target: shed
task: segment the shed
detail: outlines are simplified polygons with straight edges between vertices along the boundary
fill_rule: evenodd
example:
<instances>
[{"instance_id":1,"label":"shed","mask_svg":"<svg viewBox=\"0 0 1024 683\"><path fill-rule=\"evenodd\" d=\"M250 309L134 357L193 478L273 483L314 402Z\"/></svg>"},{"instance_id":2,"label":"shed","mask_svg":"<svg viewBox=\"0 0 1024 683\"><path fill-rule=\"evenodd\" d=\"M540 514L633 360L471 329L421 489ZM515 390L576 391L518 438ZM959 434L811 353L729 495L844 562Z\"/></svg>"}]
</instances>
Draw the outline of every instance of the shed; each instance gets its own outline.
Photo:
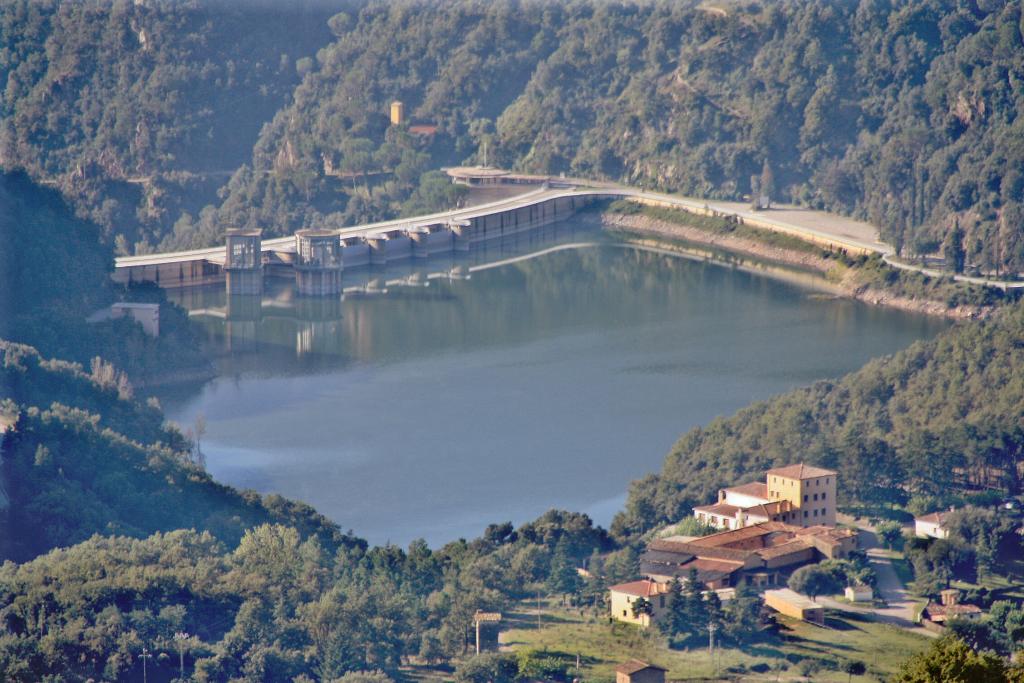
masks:
<instances>
[{"instance_id":1,"label":"shed","mask_svg":"<svg viewBox=\"0 0 1024 683\"><path fill-rule=\"evenodd\" d=\"M873 590L870 586L860 585L848 586L845 589L844 594L847 599L853 602L867 602L873 600Z\"/></svg>"},{"instance_id":2,"label":"shed","mask_svg":"<svg viewBox=\"0 0 1024 683\"><path fill-rule=\"evenodd\" d=\"M824 626L824 607L807 597L787 588L782 589L766 590L764 594L765 605L784 615Z\"/></svg>"},{"instance_id":3,"label":"shed","mask_svg":"<svg viewBox=\"0 0 1024 683\"><path fill-rule=\"evenodd\" d=\"M616 683L665 683L665 676L667 669L640 660L632 659L616 667Z\"/></svg>"}]
</instances>

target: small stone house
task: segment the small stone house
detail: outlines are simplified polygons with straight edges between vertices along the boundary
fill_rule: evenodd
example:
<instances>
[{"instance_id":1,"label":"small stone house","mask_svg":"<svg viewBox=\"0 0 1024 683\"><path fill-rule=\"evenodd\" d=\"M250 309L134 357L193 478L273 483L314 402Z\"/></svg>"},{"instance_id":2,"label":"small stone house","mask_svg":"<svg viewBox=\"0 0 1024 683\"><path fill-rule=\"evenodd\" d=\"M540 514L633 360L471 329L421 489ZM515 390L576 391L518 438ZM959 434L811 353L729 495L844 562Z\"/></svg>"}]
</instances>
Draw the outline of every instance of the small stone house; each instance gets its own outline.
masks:
<instances>
[{"instance_id":1,"label":"small stone house","mask_svg":"<svg viewBox=\"0 0 1024 683\"><path fill-rule=\"evenodd\" d=\"M667 670L661 667L640 660L632 659L616 667L616 683L665 683L665 675Z\"/></svg>"},{"instance_id":2,"label":"small stone house","mask_svg":"<svg viewBox=\"0 0 1024 683\"><path fill-rule=\"evenodd\" d=\"M974 620L980 619L983 615L983 610L975 605L959 603L959 591L955 589L947 589L940 592L941 604L929 602L921 613L922 625L926 627L931 627L931 630L941 630L949 620L955 619Z\"/></svg>"}]
</instances>

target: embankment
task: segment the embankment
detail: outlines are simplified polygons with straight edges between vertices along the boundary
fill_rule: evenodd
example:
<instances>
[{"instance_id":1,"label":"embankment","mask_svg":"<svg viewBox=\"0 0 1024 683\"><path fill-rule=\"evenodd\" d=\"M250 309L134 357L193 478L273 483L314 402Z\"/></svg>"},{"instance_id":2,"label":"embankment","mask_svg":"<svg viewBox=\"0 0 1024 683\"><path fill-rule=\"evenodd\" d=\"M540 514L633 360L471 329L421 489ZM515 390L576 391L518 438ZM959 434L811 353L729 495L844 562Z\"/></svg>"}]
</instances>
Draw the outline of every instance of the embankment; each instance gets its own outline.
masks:
<instances>
[{"instance_id":1,"label":"embankment","mask_svg":"<svg viewBox=\"0 0 1024 683\"><path fill-rule=\"evenodd\" d=\"M954 282L951 278L933 278L915 273L899 271L886 265L877 257L850 257L844 254L831 252L795 237L731 222L726 219L696 216L682 211L614 205L600 216L602 227L624 239L646 246L656 245L665 249L681 249L688 245L705 245L715 250L747 257L756 261L767 261L819 274L821 288L833 294L873 304L955 319L987 318L1006 296L998 290Z\"/></svg>"}]
</instances>

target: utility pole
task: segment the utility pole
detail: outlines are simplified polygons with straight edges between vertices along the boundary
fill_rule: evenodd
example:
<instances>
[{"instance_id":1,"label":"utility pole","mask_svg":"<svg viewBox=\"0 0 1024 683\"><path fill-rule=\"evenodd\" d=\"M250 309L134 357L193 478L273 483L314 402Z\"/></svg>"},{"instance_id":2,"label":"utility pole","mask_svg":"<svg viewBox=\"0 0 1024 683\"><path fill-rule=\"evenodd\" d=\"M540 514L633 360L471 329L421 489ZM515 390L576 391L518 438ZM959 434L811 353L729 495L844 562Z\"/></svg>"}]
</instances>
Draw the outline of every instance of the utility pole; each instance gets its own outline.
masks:
<instances>
[{"instance_id":1,"label":"utility pole","mask_svg":"<svg viewBox=\"0 0 1024 683\"><path fill-rule=\"evenodd\" d=\"M709 641L709 654L711 658L712 665L715 671L715 675L717 676L717 666L715 665L714 654L714 635L717 629L717 625L713 622L708 623Z\"/></svg>"},{"instance_id":2,"label":"utility pole","mask_svg":"<svg viewBox=\"0 0 1024 683\"><path fill-rule=\"evenodd\" d=\"M180 678L184 682L184 653L187 646L187 642L190 636L187 632L179 631L174 634L173 639L177 644L179 654Z\"/></svg>"},{"instance_id":3,"label":"utility pole","mask_svg":"<svg viewBox=\"0 0 1024 683\"><path fill-rule=\"evenodd\" d=\"M147 648L143 648L140 658L142 660L143 668L143 683L147 683L147 660L153 657Z\"/></svg>"}]
</instances>

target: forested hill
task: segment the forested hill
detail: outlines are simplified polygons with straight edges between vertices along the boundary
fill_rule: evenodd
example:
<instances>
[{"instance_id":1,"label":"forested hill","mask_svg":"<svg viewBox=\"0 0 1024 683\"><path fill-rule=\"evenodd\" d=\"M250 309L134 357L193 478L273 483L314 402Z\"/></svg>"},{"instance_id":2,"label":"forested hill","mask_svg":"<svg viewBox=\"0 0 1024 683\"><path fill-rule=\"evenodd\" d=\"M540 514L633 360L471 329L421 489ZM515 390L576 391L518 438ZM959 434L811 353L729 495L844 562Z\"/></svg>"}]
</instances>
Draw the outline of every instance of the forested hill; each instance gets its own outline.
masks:
<instances>
[{"instance_id":1,"label":"forested hill","mask_svg":"<svg viewBox=\"0 0 1024 683\"><path fill-rule=\"evenodd\" d=\"M193 211L216 199L216 190L250 154L260 129L288 99L301 74L296 65L331 38L326 21L340 8L357 4L340 0L293 0L287 3L258 0L249 2L148 0L144 2L25 0L0 2L0 165L5 170L24 169L33 179L57 185L82 213L102 225L110 241L122 234L126 250L139 241L157 242L184 210Z\"/></svg>"},{"instance_id":2,"label":"forested hill","mask_svg":"<svg viewBox=\"0 0 1024 683\"><path fill-rule=\"evenodd\" d=\"M769 467L800 460L838 470L840 505L879 506L898 502L919 513L942 508L985 490L1020 495L1024 478L1024 306L1015 303L990 321L961 324L929 342L920 342L893 356L877 359L838 381L824 381L748 407L731 417L718 419L681 437L667 457L661 472L632 483L626 508L614 521L612 531L624 539L689 515L691 506L715 500L721 486L760 479Z\"/></svg>"},{"instance_id":3,"label":"forested hill","mask_svg":"<svg viewBox=\"0 0 1024 683\"><path fill-rule=\"evenodd\" d=\"M166 426L158 406L139 402L119 372L105 362L95 362L88 371L77 364L42 358L34 348L0 340L0 413L16 417L14 430L0 436L0 479L4 483L11 505L0 513L0 557L26 559L53 548L83 541L97 533L139 536L182 528L205 529L224 542L237 543L246 529L269 521L299 528L303 536L317 536L328 549L361 544L307 506L275 497L240 492L215 482L197 463L196 445L175 428Z\"/></svg>"},{"instance_id":4,"label":"forested hill","mask_svg":"<svg viewBox=\"0 0 1024 683\"><path fill-rule=\"evenodd\" d=\"M172 371L191 373L208 372L209 363L200 353L184 309L168 304L164 292L150 285L122 288L109 280L113 265L113 249L100 238L101 228L92 222L78 218L56 190L39 186L20 173L0 173L0 339L30 344L49 357L55 357L87 365L98 355L127 371L138 387ZM160 303L160 336L154 339L146 335L141 326L125 318L87 325L86 318L117 299Z\"/></svg>"},{"instance_id":5,"label":"forested hill","mask_svg":"<svg viewBox=\"0 0 1024 683\"><path fill-rule=\"evenodd\" d=\"M332 225L385 216L449 201L423 173L439 164L483 160L524 170L610 178L703 196L741 198L767 162L774 174L774 196L863 217L882 226L884 238L910 253L931 251L952 235L967 249L967 265L1003 272L1024 270L1024 123L1024 54L1020 3L999 0L718 2L711 10L692 3L498 0L494 2L290 2L288 10L252 3L52 3L24 0L0 7L0 74L6 83L0 132L0 163L55 182L111 233L125 235L123 249L183 246L218 241L225 227L251 223L277 234L310 224ZM436 132L388 126L387 106L394 98L404 101L412 123L438 126ZM212 188L227 178L191 173L234 170L246 159L216 200Z\"/></svg>"},{"instance_id":6,"label":"forested hill","mask_svg":"<svg viewBox=\"0 0 1024 683\"><path fill-rule=\"evenodd\" d=\"M325 158L341 170L400 169L407 160L401 136L387 125L386 110L392 98L404 101L413 121L441 127L428 148L434 163L480 160L486 142L489 163L532 171L617 179L697 195L738 198L746 194L767 160L774 172L776 196L867 218L883 227L884 238L912 252L932 250L959 226L970 264L1003 271L1023 269L1024 126L1016 117L1024 107L1024 46L1019 3L997 1L848 2L716 3L726 11L708 11L690 3L506 2L376 3L330 20L338 39L320 51L291 102L261 134L251 165L232 180L221 220L226 224L250 221L279 231L335 217L345 222L394 212L393 196L413 181L398 171L393 184L359 194L354 207L332 189L322 172Z\"/></svg>"}]
</instances>

